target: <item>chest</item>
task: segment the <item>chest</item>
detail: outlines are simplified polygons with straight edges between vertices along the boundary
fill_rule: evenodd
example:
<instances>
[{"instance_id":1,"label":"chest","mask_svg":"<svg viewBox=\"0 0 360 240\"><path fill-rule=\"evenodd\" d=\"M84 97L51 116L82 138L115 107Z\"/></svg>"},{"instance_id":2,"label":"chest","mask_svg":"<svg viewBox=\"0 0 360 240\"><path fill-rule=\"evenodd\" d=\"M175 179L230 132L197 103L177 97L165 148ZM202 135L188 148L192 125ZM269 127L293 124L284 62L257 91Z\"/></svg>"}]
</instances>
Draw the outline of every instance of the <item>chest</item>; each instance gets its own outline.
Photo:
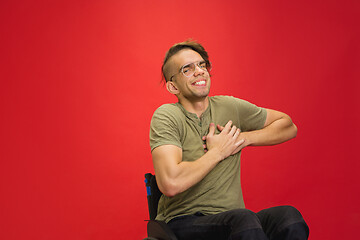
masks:
<instances>
[{"instance_id":1,"label":"chest","mask_svg":"<svg viewBox=\"0 0 360 240\"><path fill-rule=\"evenodd\" d=\"M209 113L209 114L200 118L195 117L189 118L184 119L180 138L182 146L183 154L183 161L193 161L199 158L205 154L204 147L203 148L204 142L202 137L207 135L209 131L209 127L210 123L218 124L224 126L229 120L233 121L235 126L240 127L239 121L232 116L232 114L228 114L218 115L220 117L213 117L213 114ZM215 134L219 134L220 133L218 129L216 129Z\"/></svg>"}]
</instances>

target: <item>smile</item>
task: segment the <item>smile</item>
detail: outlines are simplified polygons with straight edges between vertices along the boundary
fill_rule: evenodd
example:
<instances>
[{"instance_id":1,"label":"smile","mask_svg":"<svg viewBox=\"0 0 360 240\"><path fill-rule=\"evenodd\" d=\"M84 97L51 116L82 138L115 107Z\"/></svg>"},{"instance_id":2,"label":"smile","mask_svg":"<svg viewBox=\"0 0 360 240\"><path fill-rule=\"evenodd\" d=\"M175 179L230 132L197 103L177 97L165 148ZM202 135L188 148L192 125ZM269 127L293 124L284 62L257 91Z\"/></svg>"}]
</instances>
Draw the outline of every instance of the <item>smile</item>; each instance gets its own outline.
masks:
<instances>
[{"instance_id":1,"label":"smile","mask_svg":"<svg viewBox=\"0 0 360 240\"><path fill-rule=\"evenodd\" d=\"M204 80L199 80L201 81L197 81L191 85L200 86L205 86L206 85L206 81Z\"/></svg>"}]
</instances>

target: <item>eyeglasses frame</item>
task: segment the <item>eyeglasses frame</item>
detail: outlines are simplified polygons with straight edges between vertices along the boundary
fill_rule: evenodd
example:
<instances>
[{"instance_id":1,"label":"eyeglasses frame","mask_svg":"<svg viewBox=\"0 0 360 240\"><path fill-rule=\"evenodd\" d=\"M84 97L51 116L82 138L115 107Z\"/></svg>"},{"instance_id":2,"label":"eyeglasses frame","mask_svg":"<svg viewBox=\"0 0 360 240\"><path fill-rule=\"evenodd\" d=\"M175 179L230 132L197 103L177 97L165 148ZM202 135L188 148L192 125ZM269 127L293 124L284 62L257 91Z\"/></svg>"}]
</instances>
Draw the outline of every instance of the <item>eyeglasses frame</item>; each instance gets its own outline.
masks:
<instances>
[{"instance_id":1,"label":"eyeglasses frame","mask_svg":"<svg viewBox=\"0 0 360 240\"><path fill-rule=\"evenodd\" d=\"M182 73L185 77L191 77L192 74L188 76L186 76L184 72L183 71L184 67L189 66L187 65L195 64L195 69L194 74L196 70L196 67L201 68L199 69L203 70L199 65L199 64L204 62L210 67L206 67L206 71L209 72L211 71L212 67L211 62L209 61L202 60L200 61L189 63L188 63L182 66L179 70L179 72L170 77L169 81L172 81L172 78L176 75L180 73Z\"/></svg>"}]
</instances>

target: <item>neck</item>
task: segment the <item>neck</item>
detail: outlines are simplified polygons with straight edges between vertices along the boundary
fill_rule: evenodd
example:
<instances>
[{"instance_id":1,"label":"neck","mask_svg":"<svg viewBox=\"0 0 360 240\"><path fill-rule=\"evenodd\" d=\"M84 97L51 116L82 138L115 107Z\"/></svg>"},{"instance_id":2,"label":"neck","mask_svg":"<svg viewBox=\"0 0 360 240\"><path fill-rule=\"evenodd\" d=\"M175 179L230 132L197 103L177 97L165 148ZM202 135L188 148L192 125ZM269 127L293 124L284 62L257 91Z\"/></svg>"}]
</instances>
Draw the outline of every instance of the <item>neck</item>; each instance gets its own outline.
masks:
<instances>
[{"instance_id":1,"label":"neck","mask_svg":"<svg viewBox=\"0 0 360 240\"><path fill-rule=\"evenodd\" d=\"M206 110L209 105L209 100L207 96L205 98L196 100L197 101L190 101L187 99L179 99L179 103L189 112L194 113L200 118L200 117L205 110Z\"/></svg>"}]
</instances>

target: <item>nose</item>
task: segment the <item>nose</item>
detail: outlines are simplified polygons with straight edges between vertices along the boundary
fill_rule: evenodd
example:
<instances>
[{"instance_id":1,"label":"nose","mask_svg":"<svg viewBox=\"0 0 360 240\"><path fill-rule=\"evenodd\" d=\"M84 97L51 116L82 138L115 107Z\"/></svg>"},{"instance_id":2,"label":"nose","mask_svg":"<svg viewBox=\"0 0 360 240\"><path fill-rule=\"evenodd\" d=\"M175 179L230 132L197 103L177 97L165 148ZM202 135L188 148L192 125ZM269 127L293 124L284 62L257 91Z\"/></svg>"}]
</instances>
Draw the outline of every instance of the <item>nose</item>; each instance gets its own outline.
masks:
<instances>
[{"instance_id":1,"label":"nose","mask_svg":"<svg viewBox=\"0 0 360 240\"><path fill-rule=\"evenodd\" d=\"M195 65L195 69L194 74L195 76L199 75L203 75L205 72L205 70L201 68L196 64Z\"/></svg>"}]
</instances>

